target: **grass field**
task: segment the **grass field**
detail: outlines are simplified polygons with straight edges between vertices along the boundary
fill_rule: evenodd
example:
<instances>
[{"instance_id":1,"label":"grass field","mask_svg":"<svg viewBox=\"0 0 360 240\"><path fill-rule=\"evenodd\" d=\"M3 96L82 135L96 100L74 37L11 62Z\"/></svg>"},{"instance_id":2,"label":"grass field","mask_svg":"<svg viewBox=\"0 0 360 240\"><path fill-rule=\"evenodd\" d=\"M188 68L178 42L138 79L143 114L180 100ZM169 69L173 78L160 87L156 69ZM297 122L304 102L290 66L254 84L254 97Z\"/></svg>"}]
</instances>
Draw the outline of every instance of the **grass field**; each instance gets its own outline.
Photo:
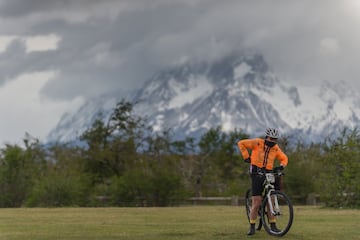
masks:
<instances>
[{"instance_id":1,"label":"grass field","mask_svg":"<svg viewBox=\"0 0 360 240\"><path fill-rule=\"evenodd\" d=\"M245 214L244 207L224 206L190 206L188 207L160 208L34 208L0 209L0 239L19 239L23 240L34 239L50 240L59 239L84 239L88 240L95 239L155 240L184 239L208 240L217 239L271 239L278 238L270 236L263 230L250 237L246 236L248 225ZM338 239L360 239L360 210L334 210L315 207L294 206L295 216L293 225L288 234L281 238L286 239L323 240Z\"/></svg>"}]
</instances>

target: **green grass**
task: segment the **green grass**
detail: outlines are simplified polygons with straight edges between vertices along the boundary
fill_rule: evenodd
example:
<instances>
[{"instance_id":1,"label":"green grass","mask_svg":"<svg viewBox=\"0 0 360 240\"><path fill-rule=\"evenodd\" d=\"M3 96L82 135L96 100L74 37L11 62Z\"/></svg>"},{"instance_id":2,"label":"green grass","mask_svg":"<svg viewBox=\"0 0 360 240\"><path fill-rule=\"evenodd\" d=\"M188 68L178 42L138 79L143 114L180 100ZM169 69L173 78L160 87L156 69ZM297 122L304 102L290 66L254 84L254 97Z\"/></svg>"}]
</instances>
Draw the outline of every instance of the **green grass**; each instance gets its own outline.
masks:
<instances>
[{"instance_id":1,"label":"green grass","mask_svg":"<svg viewBox=\"0 0 360 240\"><path fill-rule=\"evenodd\" d=\"M0 240L5 239L41 239L45 240L64 239L84 239L88 240L95 239L153 240L186 239L206 240L219 239L271 239L278 238L270 236L263 230L250 237L246 236L248 225L245 214L244 207L220 206L202 206L190 207L158 208L35 208L0 209ZM281 238L294 240L298 239L315 240L348 239L359 239L360 231L360 210L335 210L312 207L294 206L295 216L293 225L288 234Z\"/></svg>"}]
</instances>

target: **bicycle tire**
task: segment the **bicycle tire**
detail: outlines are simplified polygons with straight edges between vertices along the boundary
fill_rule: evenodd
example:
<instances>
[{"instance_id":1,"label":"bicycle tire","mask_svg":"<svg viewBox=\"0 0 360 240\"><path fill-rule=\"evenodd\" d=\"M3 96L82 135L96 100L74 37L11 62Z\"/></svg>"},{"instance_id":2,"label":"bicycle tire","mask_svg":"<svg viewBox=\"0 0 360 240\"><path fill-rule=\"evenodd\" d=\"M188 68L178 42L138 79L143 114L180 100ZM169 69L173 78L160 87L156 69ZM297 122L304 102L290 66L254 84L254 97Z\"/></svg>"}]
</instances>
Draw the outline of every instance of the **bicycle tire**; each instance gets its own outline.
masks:
<instances>
[{"instance_id":1,"label":"bicycle tire","mask_svg":"<svg viewBox=\"0 0 360 240\"><path fill-rule=\"evenodd\" d=\"M248 189L245 196L245 207L248 220L249 222L250 220L250 212L252 204L252 193L251 189ZM262 222L260 213L260 209L259 212L259 216L256 223L255 224L255 229L259 231L261 230L262 226Z\"/></svg>"},{"instance_id":2,"label":"bicycle tire","mask_svg":"<svg viewBox=\"0 0 360 240\"><path fill-rule=\"evenodd\" d=\"M275 215L276 222L276 226L278 230L279 231L275 231L271 229L271 224L269 220L269 215L267 209L268 209L267 204L268 206L268 197L264 197L261 207L261 217L264 228L270 235L280 236L284 236L290 229L293 221L294 216L293 211L293 207L291 202L288 196L284 193L280 191L274 191L271 193L271 197L275 197L276 195L279 205L280 210L275 211L278 213Z\"/></svg>"}]
</instances>

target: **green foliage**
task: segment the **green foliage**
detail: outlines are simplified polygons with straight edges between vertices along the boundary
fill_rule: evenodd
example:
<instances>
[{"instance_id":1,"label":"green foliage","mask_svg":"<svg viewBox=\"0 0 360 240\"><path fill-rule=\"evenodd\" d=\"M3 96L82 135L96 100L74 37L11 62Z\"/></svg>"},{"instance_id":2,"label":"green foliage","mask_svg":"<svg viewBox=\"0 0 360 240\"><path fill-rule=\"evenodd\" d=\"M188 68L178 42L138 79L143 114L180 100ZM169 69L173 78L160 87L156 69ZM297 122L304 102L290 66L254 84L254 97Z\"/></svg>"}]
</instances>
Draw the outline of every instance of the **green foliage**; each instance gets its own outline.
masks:
<instances>
[{"instance_id":1,"label":"green foliage","mask_svg":"<svg viewBox=\"0 0 360 240\"><path fill-rule=\"evenodd\" d=\"M145 205L145 201L151 197L147 195L152 192L152 190L149 176L143 172L139 171L132 171L127 173L120 177L114 177L111 182L112 182L111 187L111 198L114 204L120 206L130 206L134 205L137 206L141 206Z\"/></svg>"},{"instance_id":2,"label":"green foliage","mask_svg":"<svg viewBox=\"0 0 360 240\"><path fill-rule=\"evenodd\" d=\"M225 133L218 127L209 129L199 139L189 138L173 141L170 128L160 133L152 130L145 120L135 115L131 103L121 100L107 118L100 113L91 126L81 135L80 139L86 147L76 147L61 143L48 147L42 146L39 141L26 134L23 147L16 145L6 145L0 152L0 207L43 206L162 206L175 205L190 196L228 196L235 195L242 196L250 184L247 165L240 156L237 146L238 140L249 137L240 130ZM341 136L333 140L327 139L322 143L307 145L298 144L293 149L285 137L278 143L288 156L289 160L284 179L284 189L291 196L301 199L304 204L309 195L320 195L322 202L331 207L360 207L360 137L357 129L352 130L344 129Z\"/></svg>"},{"instance_id":3,"label":"green foliage","mask_svg":"<svg viewBox=\"0 0 360 240\"><path fill-rule=\"evenodd\" d=\"M360 178L359 174L360 168L360 136L358 130L349 131L348 129L344 129L342 136L330 142L330 145L325 145L324 148L325 152L321 160L323 167L320 176L320 181L322 192L321 194L323 199L328 206L335 207L360 207Z\"/></svg>"},{"instance_id":4,"label":"green foliage","mask_svg":"<svg viewBox=\"0 0 360 240\"><path fill-rule=\"evenodd\" d=\"M41 179L35 184L29 197L26 202L26 207L53 207L76 206L86 206L88 199L88 179L84 176L67 176L52 174Z\"/></svg>"},{"instance_id":5,"label":"green foliage","mask_svg":"<svg viewBox=\"0 0 360 240\"><path fill-rule=\"evenodd\" d=\"M1 192L0 197L0 207L17 207L21 205L26 196L27 192L28 185L27 178L25 171L24 151L20 147L16 146L12 146L8 145L2 152L3 156L1 160L0 175L0 188Z\"/></svg>"},{"instance_id":6,"label":"green foliage","mask_svg":"<svg viewBox=\"0 0 360 240\"><path fill-rule=\"evenodd\" d=\"M175 204L184 197L184 191L180 177L167 171L157 169L153 172L131 171L120 177L115 177L112 181L111 190L112 194L111 198L116 206L166 206Z\"/></svg>"},{"instance_id":7,"label":"green foliage","mask_svg":"<svg viewBox=\"0 0 360 240\"><path fill-rule=\"evenodd\" d=\"M227 133L222 132L220 127L209 129L201 138L198 144L200 149L199 157L197 159L197 167L196 171L197 173L198 191L197 195L206 194L221 195L228 191L228 186L229 184L234 186L233 181L239 181L239 176L243 176L244 171L247 167L244 168L243 161L241 161L236 144L238 140L248 137L247 135L235 129L233 132Z\"/></svg>"},{"instance_id":8,"label":"green foliage","mask_svg":"<svg viewBox=\"0 0 360 240\"><path fill-rule=\"evenodd\" d=\"M39 144L38 140L31 138L31 136L27 134L24 140L25 145L25 149L24 149L17 145L6 145L4 149L1 149L0 166L0 207L20 207L28 196L28 194L32 187L34 178L41 175L45 169L45 159L44 161L45 152Z\"/></svg>"},{"instance_id":9,"label":"green foliage","mask_svg":"<svg viewBox=\"0 0 360 240\"><path fill-rule=\"evenodd\" d=\"M88 145L88 148L84 149L83 154L85 171L92 176L94 184L103 182L115 175L120 176L126 172L129 166L130 166L136 161L138 149L141 145L145 132L149 130L144 124L142 118L135 116L132 112L132 104L123 100L118 103L109 118L107 123L104 122L102 113L100 114L91 127L83 133L80 139Z\"/></svg>"},{"instance_id":10,"label":"green foliage","mask_svg":"<svg viewBox=\"0 0 360 240\"><path fill-rule=\"evenodd\" d=\"M306 147L299 145L296 151L288 152L289 163L286 169L286 174L283 179L285 187L286 192L290 195L295 196L303 202L301 203L306 203L306 199L308 195L316 191L317 184L319 176L319 171L318 171L321 167L319 160L321 156L321 146L318 144L314 144Z\"/></svg>"},{"instance_id":11,"label":"green foliage","mask_svg":"<svg viewBox=\"0 0 360 240\"><path fill-rule=\"evenodd\" d=\"M26 200L25 205L29 207L48 207L71 206L83 206L87 205L89 192L90 192L90 178L83 169L81 151L79 148L68 146L65 144L57 144L47 149L46 160L43 158L42 162L44 166L40 174L33 175L33 185L29 194Z\"/></svg>"}]
</instances>

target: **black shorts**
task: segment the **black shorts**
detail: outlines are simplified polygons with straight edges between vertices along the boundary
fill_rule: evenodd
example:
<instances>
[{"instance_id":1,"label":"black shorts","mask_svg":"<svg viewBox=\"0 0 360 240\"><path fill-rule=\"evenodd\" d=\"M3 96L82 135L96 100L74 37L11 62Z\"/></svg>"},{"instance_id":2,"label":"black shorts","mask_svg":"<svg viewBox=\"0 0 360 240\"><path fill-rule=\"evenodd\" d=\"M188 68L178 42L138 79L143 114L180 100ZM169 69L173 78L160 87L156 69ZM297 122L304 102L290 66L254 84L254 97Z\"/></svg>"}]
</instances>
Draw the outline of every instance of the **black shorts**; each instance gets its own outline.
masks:
<instances>
[{"instance_id":1,"label":"black shorts","mask_svg":"<svg viewBox=\"0 0 360 240\"><path fill-rule=\"evenodd\" d=\"M250 174L251 178L252 185L251 190L252 188L252 196L261 196L264 188L264 186L263 184L265 180L265 176L263 175L258 174L255 172L254 172ZM275 180L275 185L274 183L275 190L280 190L280 177L276 177Z\"/></svg>"}]
</instances>

